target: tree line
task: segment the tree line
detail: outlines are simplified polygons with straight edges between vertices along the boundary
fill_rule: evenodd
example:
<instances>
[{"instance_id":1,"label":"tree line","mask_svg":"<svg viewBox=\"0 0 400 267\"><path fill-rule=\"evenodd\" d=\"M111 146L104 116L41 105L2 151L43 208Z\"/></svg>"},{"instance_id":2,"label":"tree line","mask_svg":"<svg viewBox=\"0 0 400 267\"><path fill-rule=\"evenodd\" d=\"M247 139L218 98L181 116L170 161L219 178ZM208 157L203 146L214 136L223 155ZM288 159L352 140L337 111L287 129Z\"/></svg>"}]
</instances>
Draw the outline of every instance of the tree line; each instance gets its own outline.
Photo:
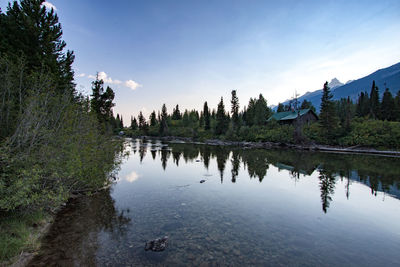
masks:
<instances>
[{"instance_id":1,"label":"tree line","mask_svg":"<svg viewBox=\"0 0 400 267\"><path fill-rule=\"evenodd\" d=\"M269 117L274 113L267 105L267 101L262 94L255 98L251 98L245 108L240 110L236 89L231 91L230 107L228 111L226 107L222 96L216 109L210 109L206 101L203 106L203 110L199 111L194 109L181 112L178 104L169 115L165 103L159 112L153 111L147 120L141 111L137 118L132 116L130 126L125 129L129 135L134 136L148 135L153 136L169 136L190 137L199 139L216 138L237 141L265 141L294 143L315 142L323 144L342 145L346 146L355 145L374 147L400 148L400 141L398 141L400 125L400 90L394 98L389 89L385 89L382 100L379 97L379 89L373 81L370 94L365 92L361 93L355 104L349 97L334 101L327 81L323 89L318 122L300 126L295 124L289 125L284 125L274 120L268 121ZM286 105L279 103L276 112L293 111L304 109L316 110L312 103L306 100L298 103L297 99L293 99Z\"/></svg>"},{"instance_id":2,"label":"tree line","mask_svg":"<svg viewBox=\"0 0 400 267\"><path fill-rule=\"evenodd\" d=\"M41 210L49 210L63 202L74 192L93 191L110 182L110 175L116 164L114 159L120 148L120 142L113 141L112 136L115 129L113 125L114 117L112 113L114 93L110 87L104 88L103 81L96 79L92 85L93 94L89 97L78 93L74 81L74 73L72 66L75 57L73 51L66 50L66 44L62 37L62 28L54 9L47 9L42 5L44 0L23 0L9 3L5 12L0 11L0 215L10 212Z\"/></svg>"}]
</instances>

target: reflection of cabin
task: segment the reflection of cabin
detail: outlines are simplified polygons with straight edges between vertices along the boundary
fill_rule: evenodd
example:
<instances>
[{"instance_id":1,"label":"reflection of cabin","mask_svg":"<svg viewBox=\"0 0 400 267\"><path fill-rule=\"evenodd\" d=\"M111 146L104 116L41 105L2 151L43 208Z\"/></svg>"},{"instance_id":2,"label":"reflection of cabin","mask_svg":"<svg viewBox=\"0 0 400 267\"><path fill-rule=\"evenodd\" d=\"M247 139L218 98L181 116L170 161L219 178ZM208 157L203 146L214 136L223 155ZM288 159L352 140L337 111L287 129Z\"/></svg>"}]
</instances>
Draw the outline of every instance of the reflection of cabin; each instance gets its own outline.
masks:
<instances>
[{"instance_id":1,"label":"reflection of cabin","mask_svg":"<svg viewBox=\"0 0 400 267\"><path fill-rule=\"evenodd\" d=\"M301 109L297 111L292 111L280 112L274 113L268 120L268 121L275 120L283 124L292 124L296 121L299 121L301 125L310 123L318 120L318 117L315 112L310 109Z\"/></svg>"}]
</instances>

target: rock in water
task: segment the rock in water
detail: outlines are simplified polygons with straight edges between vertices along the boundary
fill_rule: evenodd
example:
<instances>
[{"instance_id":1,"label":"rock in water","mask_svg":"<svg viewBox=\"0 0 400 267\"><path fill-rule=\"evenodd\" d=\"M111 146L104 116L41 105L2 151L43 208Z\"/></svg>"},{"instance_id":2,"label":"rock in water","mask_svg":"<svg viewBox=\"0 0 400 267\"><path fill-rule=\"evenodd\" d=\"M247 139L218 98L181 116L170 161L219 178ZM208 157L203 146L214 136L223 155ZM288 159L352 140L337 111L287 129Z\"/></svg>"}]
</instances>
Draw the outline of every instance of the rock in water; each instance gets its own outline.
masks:
<instances>
[{"instance_id":1,"label":"rock in water","mask_svg":"<svg viewBox=\"0 0 400 267\"><path fill-rule=\"evenodd\" d=\"M157 239L146 242L145 247L145 249L146 251L151 250L157 252L164 251L167 246L168 240L168 236L166 236L162 238L157 238Z\"/></svg>"},{"instance_id":2,"label":"rock in water","mask_svg":"<svg viewBox=\"0 0 400 267\"><path fill-rule=\"evenodd\" d=\"M203 183L207 180L200 180L200 183Z\"/></svg>"}]
</instances>

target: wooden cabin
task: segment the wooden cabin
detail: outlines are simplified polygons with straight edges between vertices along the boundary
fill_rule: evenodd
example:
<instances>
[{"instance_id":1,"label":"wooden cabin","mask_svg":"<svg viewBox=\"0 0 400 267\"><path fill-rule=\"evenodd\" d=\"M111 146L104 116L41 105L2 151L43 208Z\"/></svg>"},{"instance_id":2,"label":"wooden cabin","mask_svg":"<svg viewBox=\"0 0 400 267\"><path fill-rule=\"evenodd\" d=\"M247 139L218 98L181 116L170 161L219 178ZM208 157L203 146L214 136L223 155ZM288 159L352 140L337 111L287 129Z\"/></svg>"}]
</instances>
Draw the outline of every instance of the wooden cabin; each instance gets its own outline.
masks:
<instances>
[{"instance_id":1,"label":"wooden cabin","mask_svg":"<svg viewBox=\"0 0 400 267\"><path fill-rule=\"evenodd\" d=\"M294 122L298 121L302 125L317 121L318 117L315 112L310 109L301 109L297 111L292 111L280 112L274 113L268 120L268 121L275 120L282 124L294 124Z\"/></svg>"}]
</instances>

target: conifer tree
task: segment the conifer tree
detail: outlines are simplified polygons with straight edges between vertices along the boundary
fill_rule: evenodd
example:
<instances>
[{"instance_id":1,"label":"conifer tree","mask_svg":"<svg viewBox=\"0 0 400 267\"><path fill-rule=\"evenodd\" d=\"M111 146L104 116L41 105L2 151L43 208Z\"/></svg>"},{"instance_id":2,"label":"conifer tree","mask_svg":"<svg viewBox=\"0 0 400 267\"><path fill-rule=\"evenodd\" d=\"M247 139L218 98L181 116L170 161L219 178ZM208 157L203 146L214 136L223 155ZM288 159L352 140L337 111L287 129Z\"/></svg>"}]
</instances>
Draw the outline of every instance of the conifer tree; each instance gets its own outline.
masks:
<instances>
[{"instance_id":1,"label":"conifer tree","mask_svg":"<svg viewBox=\"0 0 400 267\"><path fill-rule=\"evenodd\" d=\"M361 92L361 93L357 101L356 111L356 115L359 117L363 117L368 115L370 110L369 107L369 97L367 92Z\"/></svg>"},{"instance_id":2,"label":"conifer tree","mask_svg":"<svg viewBox=\"0 0 400 267\"><path fill-rule=\"evenodd\" d=\"M150 115L149 119L150 123L150 126L156 126L157 124L156 113L154 110Z\"/></svg>"},{"instance_id":3,"label":"conifer tree","mask_svg":"<svg viewBox=\"0 0 400 267\"><path fill-rule=\"evenodd\" d=\"M394 117L396 121L400 121L400 89L397 93L394 102L395 100L394 116Z\"/></svg>"},{"instance_id":4,"label":"conifer tree","mask_svg":"<svg viewBox=\"0 0 400 267\"><path fill-rule=\"evenodd\" d=\"M205 130L209 130L210 128L210 114L209 109L207 103L208 102L205 102L203 108L204 124L204 128Z\"/></svg>"},{"instance_id":5,"label":"conifer tree","mask_svg":"<svg viewBox=\"0 0 400 267\"><path fill-rule=\"evenodd\" d=\"M337 128L337 118L335 112L335 108L334 104L332 100L333 95L331 94L330 89L328 85L328 82L326 82L323 88L323 92L321 100L320 115L320 121L321 131L324 135L327 141L333 141L337 133L336 134Z\"/></svg>"},{"instance_id":6,"label":"conifer tree","mask_svg":"<svg viewBox=\"0 0 400 267\"><path fill-rule=\"evenodd\" d=\"M392 121L395 120L395 102L393 97L391 93L387 87L383 95L381 109L381 119L384 120Z\"/></svg>"},{"instance_id":7,"label":"conifer tree","mask_svg":"<svg viewBox=\"0 0 400 267\"><path fill-rule=\"evenodd\" d=\"M161 112L161 118L159 132L162 135L166 135L168 132L167 117L168 117L166 105L164 104L163 104Z\"/></svg>"},{"instance_id":8,"label":"conifer tree","mask_svg":"<svg viewBox=\"0 0 400 267\"><path fill-rule=\"evenodd\" d=\"M171 119L174 120L180 120L182 119L182 115L179 109L179 107L177 104L176 107L173 109L173 113Z\"/></svg>"},{"instance_id":9,"label":"conifer tree","mask_svg":"<svg viewBox=\"0 0 400 267\"><path fill-rule=\"evenodd\" d=\"M222 96L221 99L219 103L217 108L216 119L216 124L215 133L218 135L223 134L227 131L228 127L228 122L226 116L223 100Z\"/></svg>"},{"instance_id":10,"label":"conifer tree","mask_svg":"<svg viewBox=\"0 0 400 267\"><path fill-rule=\"evenodd\" d=\"M377 119L380 117L380 105L379 94L379 90L375 83L375 81L373 81L373 82L370 94L370 114L372 118Z\"/></svg>"},{"instance_id":11,"label":"conifer tree","mask_svg":"<svg viewBox=\"0 0 400 267\"><path fill-rule=\"evenodd\" d=\"M277 112L281 112L286 111L284 109L284 105L281 103L279 103L277 108Z\"/></svg>"},{"instance_id":12,"label":"conifer tree","mask_svg":"<svg viewBox=\"0 0 400 267\"><path fill-rule=\"evenodd\" d=\"M237 130L240 128L239 113L239 101L236 92L236 90L232 90L231 95L232 96L231 101L231 105L232 121L233 127L236 131Z\"/></svg>"},{"instance_id":13,"label":"conifer tree","mask_svg":"<svg viewBox=\"0 0 400 267\"><path fill-rule=\"evenodd\" d=\"M316 109L315 108L309 100L308 102L305 98L301 104L300 109L310 109L315 112L316 112Z\"/></svg>"},{"instance_id":14,"label":"conifer tree","mask_svg":"<svg viewBox=\"0 0 400 267\"><path fill-rule=\"evenodd\" d=\"M112 116L112 109L115 105L113 102L115 95L113 90L108 86L106 90L104 90L104 84L103 80L100 80L97 74L96 80L92 82L92 93L90 103L92 112L93 112L97 115L98 121L102 124L107 124Z\"/></svg>"},{"instance_id":15,"label":"conifer tree","mask_svg":"<svg viewBox=\"0 0 400 267\"><path fill-rule=\"evenodd\" d=\"M146 122L145 117L143 115L142 111L140 111L138 116L139 124L139 130L144 131L142 132L147 133L148 127L147 123Z\"/></svg>"},{"instance_id":16,"label":"conifer tree","mask_svg":"<svg viewBox=\"0 0 400 267\"><path fill-rule=\"evenodd\" d=\"M138 127L138 123L136 119L137 118L132 118L131 116L131 127L130 125L131 130L135 131L135 129L136 131Z\"/></svg>"},{"instance_id":17,"label":"conifer tree","mask_svg":"<svg viewBox=\"0 0 400 267\"><path fill-rule=\"evenodd\" d=\"M272 112L271 111L268 106L267 103L266 99L260 93L258 100L257 100L255 105L254 124L261 126L261 125L265 125L267 120L270 116Z\"/></svg>"}]
</instances>

